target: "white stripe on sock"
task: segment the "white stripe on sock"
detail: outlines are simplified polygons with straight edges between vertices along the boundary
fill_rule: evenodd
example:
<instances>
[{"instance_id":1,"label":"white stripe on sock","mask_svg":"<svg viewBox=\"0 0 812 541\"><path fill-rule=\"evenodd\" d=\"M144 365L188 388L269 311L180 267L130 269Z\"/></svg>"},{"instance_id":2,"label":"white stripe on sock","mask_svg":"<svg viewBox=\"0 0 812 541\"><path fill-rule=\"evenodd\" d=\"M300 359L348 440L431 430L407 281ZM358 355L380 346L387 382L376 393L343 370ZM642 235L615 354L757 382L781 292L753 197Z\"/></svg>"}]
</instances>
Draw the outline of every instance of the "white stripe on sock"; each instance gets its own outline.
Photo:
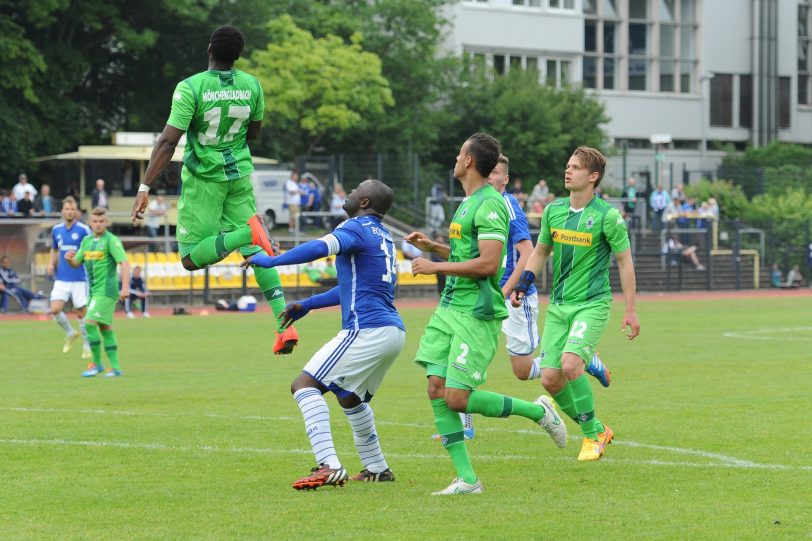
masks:
<instances>
[{"instance_id":1,"label":"white stripe on sock","mask_svg":"<svg viewBox=\"0 0 812 541\"><path fill-rule=\"evenodd\" d=\"M373 410L366 402L358 406L350 409L343 409L352 428L355 444L364 468L373 473L379 473L385 471L388 467L381 449L375 423Z\"/></svg>"},{"instance_id":2,"label":"white stripe on sock","mask_svg":"<svg viewBox=\"0 0 812 541\"><path fill-rule=\"evenodd\" d=\"M530 373L528 377L528 380L538 379L541 375L540 361L540 357L537 357L532 360L531 366Z\"/></svg>"},{"instance_id":3,"label":"white stripe on sock","mask_svg":"<svg viewBox=\"0 0 812 541\"><path fill-rule=\"evenodd\" d=\"M341 464L336 454L331 433L328 404L319 390L312 388L304 388L297 391L293 395L303 415L305 427L317 464L326 464L332 469L341 468Z\"/></svg>"}]
</instances>

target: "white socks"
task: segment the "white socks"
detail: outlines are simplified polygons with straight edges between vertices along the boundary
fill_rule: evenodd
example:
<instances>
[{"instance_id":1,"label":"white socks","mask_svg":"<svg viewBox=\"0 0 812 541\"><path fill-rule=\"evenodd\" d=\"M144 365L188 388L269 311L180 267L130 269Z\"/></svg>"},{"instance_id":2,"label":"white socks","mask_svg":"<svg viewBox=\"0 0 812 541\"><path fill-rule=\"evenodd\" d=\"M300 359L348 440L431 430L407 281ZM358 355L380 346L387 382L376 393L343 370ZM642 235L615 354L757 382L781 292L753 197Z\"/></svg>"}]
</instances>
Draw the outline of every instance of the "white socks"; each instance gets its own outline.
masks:
<instances>
[{"instance_id":1,"label":"white socks","mask_svg":"<svg viewBox=\"0 0 812 541\"><path fill-rule=\"evenodd\" d=\"M352 428L355 444L363 466L372 473L379 473L385 471L388 467L380 446L374 419L374 413L371 407L365 402L353 408L343 410L349 421Z\"/></svg>"},{"instance_id":2,"label":"white socks","mask_svg":"<svg viewBox=\"0 0 812 541\"><path fill-rule=\"evenodd\" d=\"M303 415L305 426L317 464L327 464L329 468L334 469L341 468L341 464L336 454L331 432L328 406L320 391L314 388L304 388L296 391L293 395Z\"/></svg>"}]
</instances>

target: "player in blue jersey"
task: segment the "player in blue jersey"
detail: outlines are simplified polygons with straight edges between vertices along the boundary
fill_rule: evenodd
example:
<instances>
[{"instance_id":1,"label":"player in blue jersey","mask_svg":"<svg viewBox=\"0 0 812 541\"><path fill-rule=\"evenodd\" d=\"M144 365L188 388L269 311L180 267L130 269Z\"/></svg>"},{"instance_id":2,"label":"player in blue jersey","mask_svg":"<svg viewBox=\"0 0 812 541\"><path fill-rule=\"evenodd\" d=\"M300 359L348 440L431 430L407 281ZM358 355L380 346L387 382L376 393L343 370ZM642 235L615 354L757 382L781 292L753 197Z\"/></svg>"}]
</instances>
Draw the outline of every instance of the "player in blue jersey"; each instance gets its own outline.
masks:
<instances>
[{"instance_id":1,"label":"player in blue jersey","mask_svg":"<svg viewBox=\"0 0 812 541\"><path fill-rule=\"evenodd\" d=\"M337 456L332 439L328 407L323 395L329 391L334 393L350 423L363 470L349 480L371 482L394 481L394 476L381 451L370 402L388 370L403 348L405 340L405 327L394 305L394 292L397 279L396 249L390 234L380 221L394 202L394 192L380 181L372 179L363 182L350 193L343 207L349 217L331 233L317 240L307 242L279 256L253 255L243 263L263 267L304 263L331 255L336 255L338 286L326 292L288 305L282 315L284 326L305 316L312 309L341 305L342 330L314 355L291 385L291 390L303 415L306 429L318 466L308 475L292 483L294 489L313 489L326 485L341 486L347 482L348 474Z\"/></svg>"},{"instance_id":2,"label":"player in blue jersey","mask_svg":"<svg viewBox=\"0 0 812 541\"><path fill-rule=\"evenodd\" d=\"M85 318L88 296L87 280L84 267L73 268L65 260L65 253L78 250L83 238L91 233L90 228L77 219L78 212L75 200L69 196L63 201L61 211L63 221L52 228L50 258L46 273L56 279L50 297L50 312L54 321L66 332L63 353L68 352L81 333L84 345L81 359L90 359L92 355L86 331ZM70 300L79 323L79 333L72 327L64 311L65 305Z\"/></svg>"},{"instance_id":3,"label":"player in blue jersey","mask_svg":"<svg viewBox=\"0 0 812 541\"><path fill-rule=\"evenodd\" d=\"M517 199L505 190L509 180L509 158L501 153L498 162L489 177L489 183L502 195L509 213L509 230L504 263L504 270L500 283L509 317L502 322L502 331L506 338L506 348L510 357L513 373L519 380L531 380L541 378L540 357L532 357L540 342L537 322L538 318L538 297L535 285L530 286L519 307L514 307L510 301L510 292L518 282L525 265L533 250L533 246L526 216ZM609 386L612 374L595 353L586 369L587 373L595 377L605 387ZM473 414L460 413L464 424L464 433L466 438L470 439L474 437Z\"/></svg>"}]
</instances>

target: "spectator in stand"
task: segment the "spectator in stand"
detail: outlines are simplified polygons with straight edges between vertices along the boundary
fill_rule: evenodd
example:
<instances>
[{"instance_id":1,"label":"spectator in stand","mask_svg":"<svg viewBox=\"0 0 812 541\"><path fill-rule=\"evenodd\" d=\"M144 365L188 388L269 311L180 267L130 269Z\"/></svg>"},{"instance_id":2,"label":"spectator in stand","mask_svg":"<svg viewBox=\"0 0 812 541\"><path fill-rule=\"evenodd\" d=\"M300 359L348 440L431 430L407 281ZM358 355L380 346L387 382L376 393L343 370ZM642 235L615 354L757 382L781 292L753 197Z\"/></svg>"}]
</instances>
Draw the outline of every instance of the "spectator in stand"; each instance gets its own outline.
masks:
<instances>
[{"instance_id":1,"label":"spectator in stand","mask_svg":"<svg viewBox=\"0 0 812 541\"><path fill-rule=\"evenodd\" d=\"M633 177L629 177L623 194L624 200L623 206L628 219L633 226L636 222L636 218L635 214L638 194L638 189L636 185L636 179Z\"/></svg>"},{"instance_id":2,"label":"spectator in stand","mask_svg":"<svg viewBox=\"0 0 812 541\"><path fill-rule=\"evenodd\" d=\"M96 186L92 193L91 204L91 208L100 208L109 209L109 196L105 188L105 181L102 179L97 179L95 185Z\"/></svg>"},{"instance_id":3,"label":"spectator in stand","mask_svg":"<svg viewBox=\"0 0 812 541\"><path fill-rule=\"evenodd\" d=\"M686 196L684 192L684 188L683 184L677 184L671 191L671 198L676 199L685 200Z\"/></svg>"},{"instance_id":4,"label":"spectator in stand","mask_svg":"<svg viewBox=\"0 0 812 541\"><path fill-rule=\"evenodd\" d=\"M438 181L432 185L429 203L429 209L428 224L431 229L434 230L440 229L445 221L445 207L444 207L447 197L443 184Z\"/></svg>"},{"instance_id":5,"label":"spectator in stand","mask_svg":"<svg viewBox=\"0 0 812 541\"><path fill-rule=\"evenodd\" d=\"M15 214L17 211L17 205L16 200L13 195L14 194L2 190L0 198L0 212L7 214Z\"/></svg>"},{"instance_id":6,"label":"spectator in stand","mask_svg":"<svg viewBox=\"0 0 812 541\"><path fill-rule=\"evenodd\" d=\"M712 197L707 200L708 210L713 219L718 220L720 216L720 209L718 204L715 198Z\"/></svg>"},{"instance_id":7,"label":"spectator in stand","mask_svg":"<svg viewBox=\"0 0 812 541\"><path fill-rule=\"evenodd\" d=\"M529 209L533 208L536 203L540 203L543 207L549 194L549 189L545 179L540 179L533 188L529 197L526 205Z\"/></svg>"},{"instance_id":8,"label":"spectator in stand","mask_svg":"<svg viewBox=\"0 0 812 541\"><path fill-rule=\"evenodd\" d=\"M330 222L330 230L334 229L340 223L348 218L346 213L343 208L346 201L346 193L342 185L336 182L331 198L330 207L330 211L332 215Z\"/></svg>"},{"instance_id":9,"label":"spectator in stand","mask_svg":"<svg viewBox=\"0 0 812 541\"><path fill-rule=\"evenodd\" d=\"M696 215L697 208L696 207L696 200L693 198L689 198L682 201L679 211L680 216L678 217L677 222L678 227L683 228L691 228L691 222L690 217Z\"/></svg>"},{"instance_id":10,"label":"spectator in stand","mask_svg":"<svg viewBox=\"0 0 812 541\"><path fill-rule=\"evenodd\" d=\"M791 269L787 274L786 281L781 287L784 288L797 288L801 286L803 280L803 276L800 272L799 265L794 265Z\"/></svg>"},{"instance_id":11,"label":"spectator in stand","mask_svg":"<svg viewBox=\"0 0 812 541\"><path fill-rule=\"evenodd\" d=\"M663 222L669 222L678 218L681 212L681 201L678 199L674 200L671 200L664 211L662 217Z\"/></svg>"},{"instance_id":12,"label":"spectator in stand","mask_svg":"<svg viewBox=\"0 0 812 541\"><path fill-rule=\"evenodd\" d=\"M527 193L524 191L523 186L521 179L517 178L513 182L510 188L506 190L510 193L516 198L520 205L523 210L525 208L528 197Z\"/></svg>"},{"instance_id":13,"label":"spectator in stand","mask_svg":"<svg viewBox=\"0 0 812 541\"><path fill-rule=\"evenodd\" d=\"M150 201L147 208L147 215L144 223L149 237L153 238L157 237L160 229L164 222L164 218L167 213L168 207L162 195L158 195ZM153 243L150 246L150 251L154 252L159 251L157 244Z\"/></svg>"},{"instance_id":14,"label":"spectator in stand","mask_svg":"<svg viewBox=\"0 0 812 541\"><path fill-rule=\"evenodd\" d=\"M38 296L20 285L21 280L17 274L11 267L11 259L7 256L3 256L0 260L0 296L3 296L0 300L0 312L7 312L8 296L15 299L25 313L29 313L29 305L30 301Z\"/></svg>"},{"instance_id":15,"label":"spectator in stand","mask_svg":"<svg viewBox=\"0 0 812 541\"><path fill-rule=\"evenodd\" d=\"M29 193L32 203L38 192L34 186L28 182L27 176L25 173L21 173L18 177L18 182L12 189L12 193L16 201L23 201L25 193Z\"/></svg>"},{"instance_id":16,"label":"spectator in stand","mask_svg":"<svg viewBox=\"0 0 812 541\"><path fill-rule=\"evenodd\" d=\"M308 182L308 192L312 200L309 211L313 212L317 212L321 211L321 193L314 179L310 179ZM319 215L314 218L314 223L316 227L322 227L322 219Z\"/></svg>"},{"instance_id":17,"label":"spectator in stand","mask_svg":"<svg viewBox=\"0 0 812 541\"><path fill-rule=\"evenodd\" d=\"M60 202L50 195L50 187L47 183L43 183L41 186L40 192L34 200L34 208L37 215L46 216L57 212L61 207Z\"/></svg>"},{"instance_id":18,"label":"spectator in stand","mask_svg":"<svg viewBox=\"0 0 812 541\"><path fill-rule=\"evenodd\" d=\"M771 275L770 273L771 283L772 287L780 288L782 285L782 272L777 264L773 264L771 268Z\"/></svg>"},{"instance_id":19,"label":"spectator in stand","mask_svg":"<svg viewBox=\"0 0 812 541\"><path fill-rule=\"evenodd\" d=\"M681 243L678 239L676 234L672 234L667 242L666 250L669 255L681 258L682 260L689 261L695 266L696 270L701 271L705 271L705 266L700 263L697 254L697 248L694 244L689 246ZM677 259L672 259L670 264L674 264L678 263Z\"/></svg>"},{"instance_id":20,"label":"spectator in stand","mask_svg":"<svg viewBox=\"0 0 812 541\"><path fill-rule=\"evenodd\" d=\"M663 185L661 183L657 185L656 190L652 192L649 198L649 202L653 217L652 227L654 231L659 231L662 229L663 219L663 215L671 200L669 194L663 189Z\"/></svg>"},{"instance_id":21,"label":"spectator in stand","mask_svg":"<svg viewBox=\"0 0 812 541\"><path fill-rule=\"evenodd\" d=\"M24 217L29 217L33 215L34 209L34 204L31 198L31 193L27 191L23 195L23 199L17 202L17 212Z\"/></svg>"},{"instance_id":22,"label":"spectator in stand","mask_svg":"<svg viewBox=\"0 0 812 541\"><path fill-rule=\"evenodd\" d=\"M146 282L142 276L140 266L134 266L132 270L132 275L130 279L130 291L129 296L124 299L125 305L125 310L128 318L135 318L132 309L132 304L140 300L140 306L143 318L147 318L151 317L148 311L148 292L146 286Z\"/></svg>"},{"instance_id":23,"label":"spectator in stand","mask_svg":"<svg viewBox=\"0 0 812 541\"><path fill-rule=\"evenodd\" d=\"M65 194L65 198L71 197L75 200L77 209L81 208L80 207L80 196L79 191L76 186L76 181L70 181L66 188Z\"/></svg>"},{"instance_id":24,"label":"spectator in stand","mask_svg":"<svg viewBox=\"0 0 812 541\"><path fill-rule=\"evenodd\" d=\"M291 172L290 178L286 181L285 188L285 200L289 213L288 233L294 233L300 209L301 199L301 193L299 187L299 175L298 171L295 167Z\"/></svg>"}]
</instances>

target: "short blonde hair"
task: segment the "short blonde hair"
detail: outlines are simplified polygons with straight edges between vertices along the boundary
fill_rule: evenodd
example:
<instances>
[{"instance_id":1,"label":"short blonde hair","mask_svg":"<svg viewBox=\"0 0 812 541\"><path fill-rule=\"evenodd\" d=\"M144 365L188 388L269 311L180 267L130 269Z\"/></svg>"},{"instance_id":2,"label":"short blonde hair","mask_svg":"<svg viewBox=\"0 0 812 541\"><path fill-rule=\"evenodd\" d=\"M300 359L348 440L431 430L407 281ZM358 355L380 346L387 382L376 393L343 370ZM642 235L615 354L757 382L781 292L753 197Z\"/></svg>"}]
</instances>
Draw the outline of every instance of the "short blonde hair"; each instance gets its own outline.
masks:
<instances>
[{"instance_id":1,"label":"short blonde hair","mask_svg":"<svg viewBox=\"0 0 812 541\"><path fill-rule=\"evenodd\" d=\"M574 151L573 155L577 156L581 161L583 166L587 168L590 174L596 172L599 174L598 179L594 182L594 187L597 188L602 180L604 175L606 164L606 157L599 151L593 147L580 146Z\"/></svg>"}]
</instances>

